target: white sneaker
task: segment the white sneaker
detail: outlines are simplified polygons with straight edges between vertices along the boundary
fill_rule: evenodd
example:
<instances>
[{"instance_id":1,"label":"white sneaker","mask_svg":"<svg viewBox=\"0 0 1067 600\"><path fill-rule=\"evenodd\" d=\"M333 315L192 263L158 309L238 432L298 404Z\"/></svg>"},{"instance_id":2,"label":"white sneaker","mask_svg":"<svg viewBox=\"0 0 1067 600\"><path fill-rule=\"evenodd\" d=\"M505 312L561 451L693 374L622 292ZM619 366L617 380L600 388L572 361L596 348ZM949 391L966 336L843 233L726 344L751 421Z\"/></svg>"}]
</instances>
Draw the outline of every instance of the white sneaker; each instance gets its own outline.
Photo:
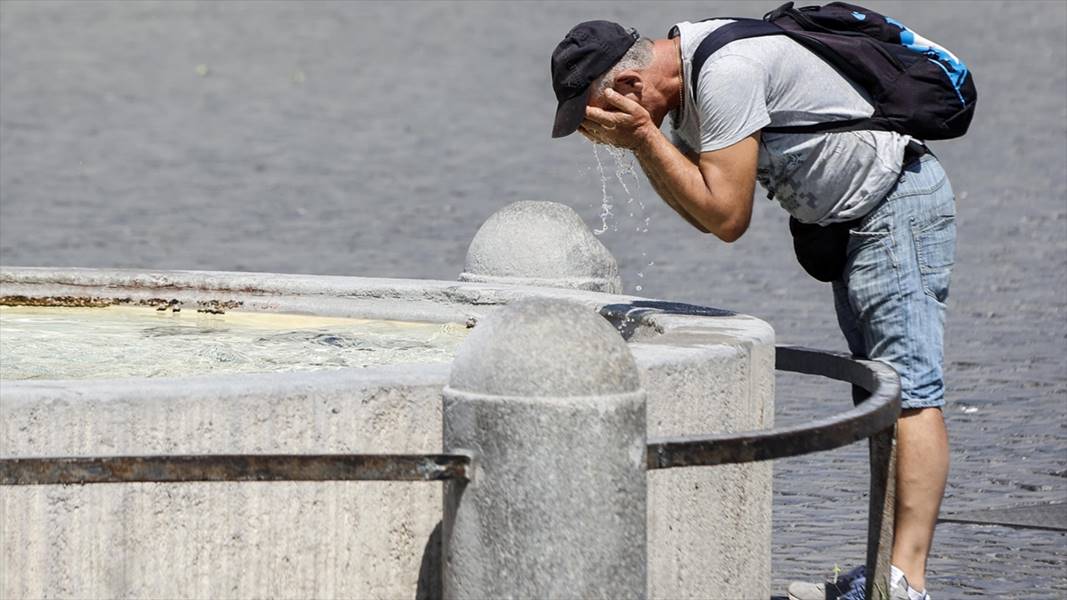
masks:
<instances>
[{"instance_id":1,"label":"white sneaker","mask_svg":"<svg viewBox=\"0 0 1067 600\"><path fill-rule=\"evenodd\" d=\"M911 587L906 578L905 574L895 565L891 565L890 580L890 600L931 600L929 596L924 590L921 592Z\"/></svg>"},{"instance_id":2,"label":"white sneaker","mask_svg":"<svg viewBox=\"0 0 1067 600\"><path fill-rule=\"evenodd\" d=\"M787 591L789 600L864 600L865 595L866 579L865 568L860 566L837 578L836 582L827 582L820 584L814 584L806 582L794 582L789 585ZM889 600L930 600L929 596L925 591L919 592L908 585L906 578L901 577L895 585L890 585Z\"/></svg>"}]
</instances>

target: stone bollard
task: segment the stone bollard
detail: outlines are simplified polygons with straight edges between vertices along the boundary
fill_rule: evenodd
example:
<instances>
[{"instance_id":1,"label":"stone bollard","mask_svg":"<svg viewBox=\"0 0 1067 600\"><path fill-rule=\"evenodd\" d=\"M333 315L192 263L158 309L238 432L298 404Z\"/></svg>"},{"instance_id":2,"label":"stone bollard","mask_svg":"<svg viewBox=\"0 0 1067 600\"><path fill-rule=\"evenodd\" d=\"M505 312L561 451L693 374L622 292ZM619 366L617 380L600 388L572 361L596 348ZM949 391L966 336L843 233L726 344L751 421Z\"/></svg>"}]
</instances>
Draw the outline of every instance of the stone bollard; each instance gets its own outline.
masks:
<instances>
[{"instance_id":1,"label":"stone bollard","mask_svg":"<svg viewBox=\"0 0 1067 600\"><path fill-rule=\"evenodd\" d=\"M447 482L445 488L443 531L443 585L445 598L642 598L646 596L646 443L645 396L630 349L608 322L590 308L557 300L527 300L503 307L478 324L456 354L449 385L444 389L444 452L469 452L475 459L470 482Z\"/></svg>"},{"instance_id":2,"label":"stone bollard","mask_svg":"<svg viewBox=\"0 0 1067 600\"><path fill-rule=\"evenodd\" d=\"M577 213L570 207L559 203L523 201L510 204L489 217L473 238L467 253L464 271L460 276L461 281L531 285L587 290L618 294L623 291L617 263L608 250L591 232Z\"/></svg>"}]
</instances>

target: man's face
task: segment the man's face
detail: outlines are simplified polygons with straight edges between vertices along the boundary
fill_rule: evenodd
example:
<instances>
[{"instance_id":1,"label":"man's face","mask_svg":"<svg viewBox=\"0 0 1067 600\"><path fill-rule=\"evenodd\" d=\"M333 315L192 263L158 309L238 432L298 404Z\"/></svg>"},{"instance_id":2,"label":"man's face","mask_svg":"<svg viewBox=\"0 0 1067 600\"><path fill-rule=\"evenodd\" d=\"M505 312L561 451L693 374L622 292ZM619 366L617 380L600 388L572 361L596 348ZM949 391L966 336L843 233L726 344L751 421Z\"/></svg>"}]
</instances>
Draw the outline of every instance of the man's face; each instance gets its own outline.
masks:
<instances>
[{"instance_id":1,"label":"man's face","mask_svg":"<svg viewBox=\"0 0 1067 600\"><path fill-rule=\"evenodd\" d=\"M619 93L642 105L647 111L651 108L646 104L644 96L641 92L644 88L642 75L639 71L629 70L617 75L611 87ZM603 92L599 91L602 87L599 79L592 84L594 91L590 96L586 106L599 108L608 111L618 110L606 98Z\"/></svg>"}]
</instances>

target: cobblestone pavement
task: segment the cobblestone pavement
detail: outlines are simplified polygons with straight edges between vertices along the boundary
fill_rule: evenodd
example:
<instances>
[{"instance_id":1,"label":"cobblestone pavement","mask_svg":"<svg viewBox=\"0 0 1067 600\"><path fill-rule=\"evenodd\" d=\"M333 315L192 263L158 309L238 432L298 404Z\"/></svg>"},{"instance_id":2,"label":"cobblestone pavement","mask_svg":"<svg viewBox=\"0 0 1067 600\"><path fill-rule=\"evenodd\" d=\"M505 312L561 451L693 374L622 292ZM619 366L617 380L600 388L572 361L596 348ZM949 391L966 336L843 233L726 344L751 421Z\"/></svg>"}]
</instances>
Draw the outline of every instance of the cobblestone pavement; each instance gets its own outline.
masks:
<instances>
[{"instance_id":1,"label":"cobblestone pavement","mask_svg":"<svg viewBox=\"0 0 1067 600\"><path fill-rule=\"evenodd\" d=\"M601 182L590 146L581 139L551 140L548 134L554 104L548 80L548 53L565 31L581 19L610 18L659 36L675 21L719 15L756 15L777 3L562 4L432 3L370 4L26 3L0 2L0 263L12 265L179 268L456 278L470 237L485 218L502 205L520 199L558 200L575 206L593 227L601 224ZM959 242L946 344L952 465L944 512L1067 500L1067 39L1067 4L1057 2L869 3L956 51L974 71L981 101L968 137L933 145L949 172L958 200ZM619 259L628 288L646 295L737 309L769 320L783 342L842 350L827 287L806 278L792 258L783 210L759 200L751 229L737 244L725 245L689 229L656 199L645 181L622 188L614 179L614 162L601 150L615 214L602 238ZM776 463L774 582L779 594L791 578L814 579L862 560L866 504L865 445L859 445ZM960 524L943 524L938 530L928 585L936 598L1067 598L1067 533ZM848 406L848 390L793 375L779 377L778 423L801 421Z\"/></svg>"}]
</instances>

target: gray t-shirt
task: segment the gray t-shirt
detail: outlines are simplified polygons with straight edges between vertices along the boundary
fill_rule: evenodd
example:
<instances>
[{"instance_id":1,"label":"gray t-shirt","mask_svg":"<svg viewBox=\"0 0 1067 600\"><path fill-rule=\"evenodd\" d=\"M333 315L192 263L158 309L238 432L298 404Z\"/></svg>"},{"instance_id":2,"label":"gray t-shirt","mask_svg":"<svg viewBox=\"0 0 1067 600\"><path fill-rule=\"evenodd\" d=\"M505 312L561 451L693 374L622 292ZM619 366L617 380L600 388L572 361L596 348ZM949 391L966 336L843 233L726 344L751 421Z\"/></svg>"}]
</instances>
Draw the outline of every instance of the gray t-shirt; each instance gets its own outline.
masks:
<instances>
[{"instance_id":1,"label":"gray t-shirt","mask_svg":"<svg viewBox=\"0 0 1067 600\"><path fill-rule=\"evenodd\" d=\"M707 34L732 20L717 20L694 23L684 22L677 25L683 61L684 103L673 127L674 144L686 152L706 152L728 147L766 126L800 125L870 116L874 110L866 94L820 58L786 36L769 36L735 41L717 51L704 63L695 95L690 88L693 53ZM835 133L793 134L763 134L761 138L756 178L788 212L803 222L825 224L859 218L871 210L892 188L898 177L909 136L883 131L855 131Z\"/></svg>"}]
</instances>

